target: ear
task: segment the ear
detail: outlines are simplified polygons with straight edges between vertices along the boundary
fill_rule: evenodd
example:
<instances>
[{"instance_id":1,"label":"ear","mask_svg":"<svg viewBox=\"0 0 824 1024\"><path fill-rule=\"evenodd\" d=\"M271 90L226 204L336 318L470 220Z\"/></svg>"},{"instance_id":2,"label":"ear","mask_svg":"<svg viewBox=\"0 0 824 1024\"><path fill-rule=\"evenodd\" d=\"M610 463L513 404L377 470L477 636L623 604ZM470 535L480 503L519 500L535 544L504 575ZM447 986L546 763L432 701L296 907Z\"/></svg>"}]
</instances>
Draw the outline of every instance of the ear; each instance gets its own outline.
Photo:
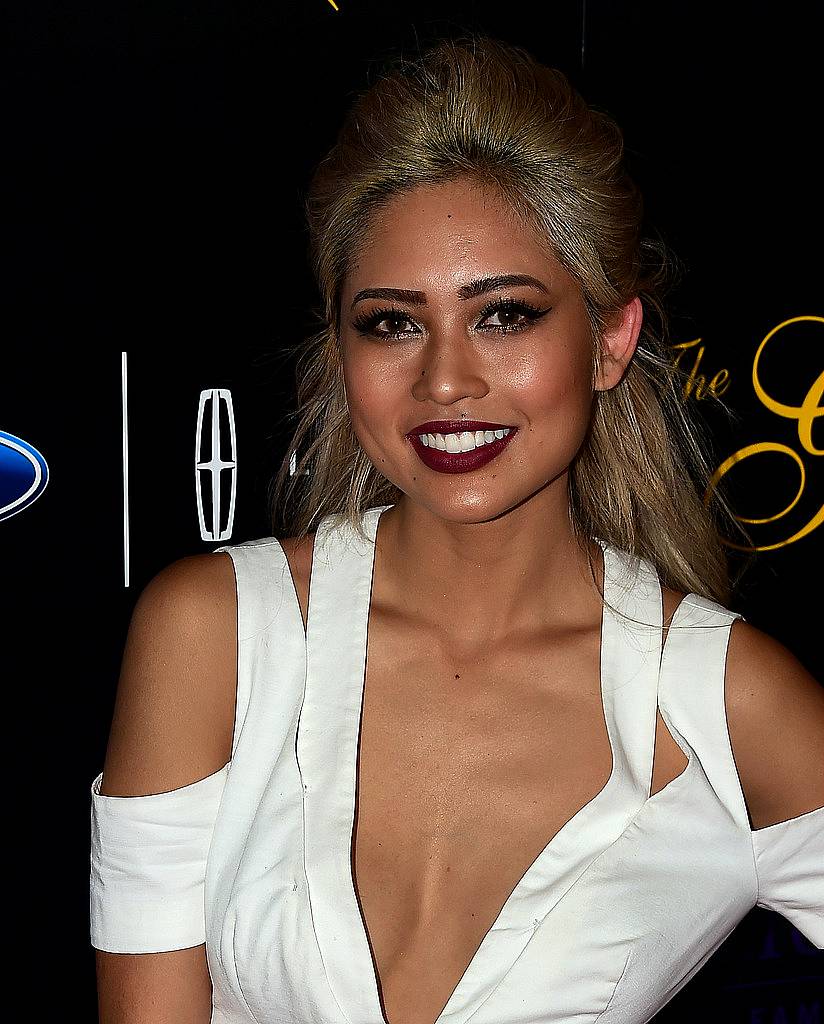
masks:
<instances>
[{"instance_id":1,"label":"ear","mask_svg":"<svg viewBox=\"0 0 824 1024\"><path fill-rule=\"evenodd\" d=\"M595 390L604 391L610 390L619 383L635 351L643 320L643 308L640 298L636 297L619 311L602 335L602 366L595 383Z\"/></svg>"}]
</instances>

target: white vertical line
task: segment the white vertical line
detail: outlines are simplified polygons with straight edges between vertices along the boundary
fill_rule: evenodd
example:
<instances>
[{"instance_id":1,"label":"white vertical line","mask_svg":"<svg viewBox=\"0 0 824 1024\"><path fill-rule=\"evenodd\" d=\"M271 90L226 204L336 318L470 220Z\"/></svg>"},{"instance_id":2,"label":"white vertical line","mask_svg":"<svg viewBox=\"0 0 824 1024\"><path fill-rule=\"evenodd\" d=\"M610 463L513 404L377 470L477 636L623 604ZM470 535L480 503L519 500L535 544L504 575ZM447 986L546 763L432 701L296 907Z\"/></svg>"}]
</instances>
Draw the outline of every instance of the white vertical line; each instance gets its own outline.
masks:
<instances>
[{"instance_id":1,"label":"white vertical line","mask_svg":"<svg viewBox=\"0 0 824 1024\"><path fill-rule=\"evenodd\" d=\"M128 460L128 402L127 379L127 352L121 352L121 391L122 413L122 453L123 475L123 546L124 568L124 586L128 588L130 579L129 518Z\"/></svg>"}]
</instances>

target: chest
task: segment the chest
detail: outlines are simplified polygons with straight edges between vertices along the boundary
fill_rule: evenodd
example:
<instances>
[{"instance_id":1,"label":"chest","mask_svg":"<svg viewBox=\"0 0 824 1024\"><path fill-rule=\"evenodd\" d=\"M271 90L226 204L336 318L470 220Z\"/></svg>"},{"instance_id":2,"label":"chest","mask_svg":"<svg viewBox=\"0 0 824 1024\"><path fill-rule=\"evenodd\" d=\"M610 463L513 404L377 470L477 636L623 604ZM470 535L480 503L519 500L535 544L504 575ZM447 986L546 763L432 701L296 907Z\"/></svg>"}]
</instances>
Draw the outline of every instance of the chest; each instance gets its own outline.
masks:
<instances>
[{"instance_id":1,"label":"chest","mask_svg":"<svg viewBox=\"0 0 824 1024\"><path fill-rule=\"evenodd\" d=\"M432 634L406 629L402 643L391 623L374 613L371 621L360 730L353 859L356 888L380 984L385 1015L392 1024L429 1024L436 1019L455 985L513 888L553 835L606 784L613 766L600 694L598 635L582 634L551 644L539 641L494 648L468 659L451 654Z\"/></svg>"},{"instance_id":2,"label":"chest","mask_svg":"<svg viewBox=\"0 0 824 1024\"><path fill-rule=\"evenodd\" d=\"M359 740L353 856L353 874L386 1018L392 1024L429 1024L436 1019L514 887L558 831L605 787L612 771L612 754L600 688L600 636L597 628L560 638L516 639L511 646L496 645L470 659L450 652L433 634L406 629L401 639L394 624L376 613L371 621ZM683 770L686 760L658 714L652 792L662 788Z\"/></svg>"}]
</instances>

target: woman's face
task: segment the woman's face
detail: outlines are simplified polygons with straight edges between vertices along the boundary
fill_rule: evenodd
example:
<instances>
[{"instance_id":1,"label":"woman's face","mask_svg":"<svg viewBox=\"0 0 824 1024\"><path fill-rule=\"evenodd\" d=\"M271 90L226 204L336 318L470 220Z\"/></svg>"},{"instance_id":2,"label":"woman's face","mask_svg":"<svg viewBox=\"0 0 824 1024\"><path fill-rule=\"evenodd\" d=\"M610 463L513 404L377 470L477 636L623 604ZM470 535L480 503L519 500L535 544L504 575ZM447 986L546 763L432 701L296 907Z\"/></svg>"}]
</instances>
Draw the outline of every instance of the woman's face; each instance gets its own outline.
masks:
<instances>
[{"instance_id":1,"label":"woman's face","mask_svg":"<svg viewBox=\"0 0 824 1024\"><path fill-rule=\"evenodd\" d=\"M593 399L590 327L579 284L542 246L532 231L500 199L470 183L459 180L399 196L377 212L342 288L340 325L345 386L354 433L374 466L413 501L450 521L479 522L496 517L547 488L566 504L567 470L585 438ZM606 389L617 384L632 354L642 318L638 299L626 307L619 326L604 337L605 361L595 389ZM430 445L418 440L426 432Z\"/></svg>"}]
</instances>

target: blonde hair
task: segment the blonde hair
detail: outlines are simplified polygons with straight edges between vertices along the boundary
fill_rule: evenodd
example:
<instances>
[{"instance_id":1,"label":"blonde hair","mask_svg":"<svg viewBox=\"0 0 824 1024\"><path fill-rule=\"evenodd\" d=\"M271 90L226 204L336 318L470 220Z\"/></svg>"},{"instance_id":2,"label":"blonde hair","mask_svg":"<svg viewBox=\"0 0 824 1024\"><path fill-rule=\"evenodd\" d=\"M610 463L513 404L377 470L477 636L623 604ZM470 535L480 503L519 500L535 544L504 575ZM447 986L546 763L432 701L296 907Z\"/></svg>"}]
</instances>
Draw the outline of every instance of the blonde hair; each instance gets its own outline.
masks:
<instances>
[{"instance_id":1,"label":"blonde hair","mask_svg":"<svg viewBox=\"0 0 824 1024\"><path fill-rule=\"evenodd\" d=\"M595 391L589 432L569 471L569 513L578 542L597 538L653 563L664 585L726 603L731 593L727 560L713 510L701 498L711 476L705 429L691 418L681 396L684 374L675 367L668 348L668 323L661 297L677 264L661 240L642 233L643 203L640 191L623 168L623 134L609 115L588 105L560 71L541 65L525 50L482 35L472 34L436 44L413 59L394 57L349 109L333 147L315 169L306 200L311 262L323 304L320 327L297 350L297 425L270 494L274 533L305 537L320 516L341 516L359 531L364 510L397 502L403 493L371 464L352 430L345 397L339 340L341 287L375 212L392 198L420 187L465 177L494 190L546 240L551 252L580 283L593 334L593 385L601 360L600 338L611 317L636 296L642 300L644 319L637 349L620 383L609 391ZM715 492L715 506L727 521L741 529L723 497Z\"/></svg>"}]
</instances>

